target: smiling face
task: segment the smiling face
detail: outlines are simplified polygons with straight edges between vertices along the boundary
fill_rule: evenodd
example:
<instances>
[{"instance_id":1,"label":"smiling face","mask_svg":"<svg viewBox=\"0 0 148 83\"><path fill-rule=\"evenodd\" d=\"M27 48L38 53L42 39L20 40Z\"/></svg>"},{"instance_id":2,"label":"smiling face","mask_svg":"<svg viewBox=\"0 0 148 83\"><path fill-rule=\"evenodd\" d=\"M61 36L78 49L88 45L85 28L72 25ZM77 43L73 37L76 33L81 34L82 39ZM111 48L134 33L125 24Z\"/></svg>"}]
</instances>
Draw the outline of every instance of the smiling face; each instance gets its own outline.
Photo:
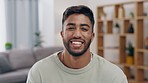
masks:
<instances>
[{"instance_id":1,"label":"smiling face","mask_svg":"<svg viewBox=\"0 0 148 83\"><path fill-rule=\"evenodd\" d=\"M82 14L73 14L69 16L65 21L63 25L63 29L61 33L61 34L63 41L64 45L66 49L71 55L75 56L79 56L83 55L86 51L89 51L89 47L94 37L94 35L91 22L88 17Z\"/></svg>"}]
</instances>

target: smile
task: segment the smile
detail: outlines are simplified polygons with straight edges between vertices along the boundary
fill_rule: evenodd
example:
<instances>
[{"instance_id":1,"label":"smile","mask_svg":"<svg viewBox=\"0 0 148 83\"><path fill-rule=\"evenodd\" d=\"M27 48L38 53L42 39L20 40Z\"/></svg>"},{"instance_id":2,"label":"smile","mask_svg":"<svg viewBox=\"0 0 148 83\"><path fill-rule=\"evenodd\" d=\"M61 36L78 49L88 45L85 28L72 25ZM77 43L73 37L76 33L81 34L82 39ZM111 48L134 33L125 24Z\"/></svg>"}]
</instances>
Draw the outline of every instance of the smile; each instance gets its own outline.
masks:
<instances>
[{"instance_id":1,"label":"smile","mask_svg":"<svg viewBox=\"0 0 148 83\"><path fill-rule=\"evenodd\" d=\"M83 44L85 42L81 41L71 41L71 46L74 48L80 48Z\"/></svg>"}]
</instances>

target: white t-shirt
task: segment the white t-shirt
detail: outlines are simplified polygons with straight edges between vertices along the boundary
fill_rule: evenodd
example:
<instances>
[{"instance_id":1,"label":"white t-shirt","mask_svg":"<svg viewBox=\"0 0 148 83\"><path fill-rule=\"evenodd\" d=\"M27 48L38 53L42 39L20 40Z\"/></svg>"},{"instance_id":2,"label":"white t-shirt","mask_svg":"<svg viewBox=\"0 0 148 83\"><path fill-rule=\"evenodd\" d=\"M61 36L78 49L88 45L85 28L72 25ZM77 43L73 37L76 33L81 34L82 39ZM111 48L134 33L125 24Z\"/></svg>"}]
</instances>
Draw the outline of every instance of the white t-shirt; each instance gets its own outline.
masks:
<instances>
[{"instance_id":1,"label":"white t-shirt","mask_svg":"<svg viewBox=\"0 0 148 83\"><path fill-rule=\"evenodd\" d=\"M73 69L69 68L64 65L63 64L59 59L57 53L54 54L46 58L39 61L33 66L29 72L27 80L27 83L128 83L126 77L120 68L113 64L101 57L95 54L93 54L93 57L91 61L88 65L83 68L79 69Z\"/></svg>"}]
</instances>

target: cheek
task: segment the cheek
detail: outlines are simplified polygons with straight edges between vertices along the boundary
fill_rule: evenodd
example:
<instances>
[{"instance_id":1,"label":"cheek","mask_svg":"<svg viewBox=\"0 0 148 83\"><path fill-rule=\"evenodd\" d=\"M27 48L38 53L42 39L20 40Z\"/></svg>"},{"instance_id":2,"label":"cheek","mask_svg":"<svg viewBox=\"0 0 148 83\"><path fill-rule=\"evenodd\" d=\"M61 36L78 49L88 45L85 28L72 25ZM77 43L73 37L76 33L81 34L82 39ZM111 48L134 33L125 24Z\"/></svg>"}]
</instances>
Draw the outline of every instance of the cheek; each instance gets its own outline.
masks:
<instances>
[{"instance_id":1,"label":"cheek","mask_svg":"<svg viewBox=\"0 0 148 83\"><path fill-rule=\"evenodd\" d=\"M91 39L92 38L92 34L89 32L85 34L85 36L87 39Z\"/></svg>"},{"instance_id":2,"label":"cheek","mask_svg":"<svg viewBox=\"0 0 148 83\"><path fill-rule=\"evenodd\" d=\"M63 39L67 39L66 40L70 39L71 35L72 37L71 33L66 33L66 31L63 35Z\"/></svg>"},{"instance_id":3,"label":"cheek","mask_svg":"<svg viewBox=\"0 0 148 83\"><path fill-rule=\"evenodd\" d=\"M87 41L91 40L92 42L93 38L93 35L91 34L87 34L85 37L85 39L89 40Z\"/></svg>"}]
</instances>

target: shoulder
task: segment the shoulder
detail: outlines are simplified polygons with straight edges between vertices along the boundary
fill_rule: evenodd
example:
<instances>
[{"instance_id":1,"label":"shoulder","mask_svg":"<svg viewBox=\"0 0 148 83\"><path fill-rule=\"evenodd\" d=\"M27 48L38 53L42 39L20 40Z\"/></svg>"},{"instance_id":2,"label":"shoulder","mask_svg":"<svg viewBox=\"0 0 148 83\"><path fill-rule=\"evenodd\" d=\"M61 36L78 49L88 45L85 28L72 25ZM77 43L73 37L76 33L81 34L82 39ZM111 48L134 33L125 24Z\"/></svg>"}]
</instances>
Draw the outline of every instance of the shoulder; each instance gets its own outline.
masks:
<instances>
[{"instance_id":1,"label":"shoulder","mask_svg":"<svg viewBox=\"0 0 148 83\"><path fill-rule=\"evenodd\" d=\"M29 82L34 83L42 83L40 81L44 79L42 78L46 79L48 76L50 79L51 74L55 73L52 71L55 71L56 72L58 68L57 67L55 61L55 57L57 57L57 53L56 53L54 54L53 54L35 63L30 70L28 74L28 76L27 83L31 83Z\"/></svg>"},{"instance_id":2,"label":"shoulder","mask_svg":"<svg viewBox=\"0 0 148 83\"><path fill-rule=\"evenodd\" d=\"M98 65L99 63L99 68L102 74L103 75L109 78L113 78L111 79L113 80L117 78L122 79L120 80L125 79L126 81L126 77L124 73L121 68L120 68L116 65L108 61L102 57L96 54L93 55L96 57L97 61Z\"/></svg>"},{"instance_id":3,"label":"shoulder","mask_svg":"<svg viewBox=\"0 0 148 83\"><path fill-rule=\"evenodd\" d=\"M94 54L94 57L96 57L97 61L99 64L101 68L109 70L107 69L113 69L121 71L121 69L117 66L114 64L110 62L104 58L96 54Z\"/></svg>"},{"instance_id":4,"label":"shoulder","mask_svg":"<svg viewBox=\"0 0 148 83\"><path fill-rule=\"evenodd\" d=\"M55 53L45 58L40 60L33 65L31 69L32 70L37 70L40 71L38 70L42 71L46 69L53 68L52 66L55 66L55 58L57 55L57 53Z\"/></svg>"}]
</instances>

